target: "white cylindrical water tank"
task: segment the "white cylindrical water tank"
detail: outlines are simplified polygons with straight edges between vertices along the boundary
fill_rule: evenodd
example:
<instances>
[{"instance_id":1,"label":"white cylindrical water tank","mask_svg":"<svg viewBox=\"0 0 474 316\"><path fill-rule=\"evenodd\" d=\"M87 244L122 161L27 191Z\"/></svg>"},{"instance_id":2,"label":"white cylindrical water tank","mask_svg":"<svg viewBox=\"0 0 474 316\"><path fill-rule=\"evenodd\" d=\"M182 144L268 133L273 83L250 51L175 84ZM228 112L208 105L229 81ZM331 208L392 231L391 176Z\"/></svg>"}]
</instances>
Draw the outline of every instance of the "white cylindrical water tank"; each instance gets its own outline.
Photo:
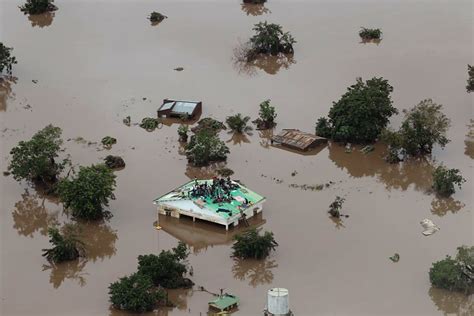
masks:
<instances>
[{"instance_id":1,"label":"white cylindrical water tank","mask_svg":"<svg viewBox=\"0 0 474 316\"><path fill-rule=\"evenodd\" d=\"M284 288L273 288L268 290L267 301L267 308L268 312L272 315L288 315L290 311L289 304L289 291Z\"/></svg>"}]
</instances>

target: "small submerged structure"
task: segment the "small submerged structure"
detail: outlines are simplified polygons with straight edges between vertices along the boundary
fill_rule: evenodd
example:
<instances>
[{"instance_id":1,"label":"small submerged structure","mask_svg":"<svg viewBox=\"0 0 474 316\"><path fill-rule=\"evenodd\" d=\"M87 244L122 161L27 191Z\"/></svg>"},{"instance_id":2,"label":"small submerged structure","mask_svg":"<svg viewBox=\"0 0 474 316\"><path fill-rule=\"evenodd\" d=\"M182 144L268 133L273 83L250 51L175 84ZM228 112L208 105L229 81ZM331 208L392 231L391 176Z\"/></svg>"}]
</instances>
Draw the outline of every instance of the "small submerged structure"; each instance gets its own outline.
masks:
<instances>
[{"instance_id":1,"label":"small submerged structure","mask_svg":"<svg viewBox=\"0 0 474 316\"><path fill-rule=\"evenodd\" d=\"M237 296L226 293L220 295L214 300L209 301L208 304L210 309L213 310L219 311L219 314L223 314L232 310L236 309L239 303L239 299Z\"/></svg>"},{"instance_id":2,"label":"small submerged structure","mask_svg":"<svg viewBox=\"0 0 474 316\"><path fill-rule=\"evenodd\" d=\"M154 200L160 214L177 218L184 216L190 217L194 220L198 219L218 224L225 226L227 231L230 226L237 227L241 221L247 224L247 219L261 212L266 199L262 196L252 191L241 184L228 178L215 178L207 180L193 180Z\"/></svg>"},{"instance_id":3,"label":"small submerged structure","mask_svg":"<svg viewBox=\"0 0 474 316\"><path fill-rule=\"evenodd\" d=\"M301 151L307 151L318 146L318 145L327 143L327 139L319 136L301 131L297 129L283 129L279 134L272 137L271 140L271 144L276 143L289 148L294 149Z\"/></svg>"},{"instance_id":4,"label":"small submerged structure","mask_svg":"<svg viewBox=\"0 0 474 316\"><path fill-rule=\"evenodd\" d=\"M164 99L162 104L157 113L159 118L185 118L190 119L194 118L198 116L202 113L202 102L192 101L182 101L178 100Z\"/></svg>"}]
</instances>

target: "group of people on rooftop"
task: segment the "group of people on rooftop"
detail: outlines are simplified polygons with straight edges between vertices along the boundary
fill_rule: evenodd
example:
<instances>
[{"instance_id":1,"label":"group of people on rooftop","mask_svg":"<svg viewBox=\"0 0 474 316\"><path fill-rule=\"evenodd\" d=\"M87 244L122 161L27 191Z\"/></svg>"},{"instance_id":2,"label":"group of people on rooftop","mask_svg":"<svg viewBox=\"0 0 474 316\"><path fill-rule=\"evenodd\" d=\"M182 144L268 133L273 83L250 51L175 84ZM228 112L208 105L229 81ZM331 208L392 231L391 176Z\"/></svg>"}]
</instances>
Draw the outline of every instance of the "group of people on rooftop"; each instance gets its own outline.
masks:
<instances>
[{"instance_id":1,"label":"group of people on rooftop","mask_svg":"<svg viewBox=\"0 0 474 316\"><path fill-rule=\"evenodd\" d=\"M230 203L233 198L231 192L239 187L238 184L232 182L230 177L225 178L221 178L213 177L211 185L206 182L200 184L197 179L195 179L193 187L189 192L190 196L195 198L202 197L210 197L214 203Z\"/></svg>"}]
</instances>

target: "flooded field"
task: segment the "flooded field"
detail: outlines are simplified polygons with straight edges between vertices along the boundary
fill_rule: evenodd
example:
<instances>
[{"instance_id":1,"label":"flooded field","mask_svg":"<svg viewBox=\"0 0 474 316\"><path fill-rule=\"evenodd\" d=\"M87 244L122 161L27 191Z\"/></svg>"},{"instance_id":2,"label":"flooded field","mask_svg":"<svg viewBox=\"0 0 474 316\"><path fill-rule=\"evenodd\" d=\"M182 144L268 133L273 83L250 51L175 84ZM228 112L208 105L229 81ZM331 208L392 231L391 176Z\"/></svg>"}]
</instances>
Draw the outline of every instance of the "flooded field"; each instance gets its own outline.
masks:
<instances>
[{"instance_id":1,"label":"flooded field","mask_svg":"<svg viewBox=\"0 0 474 316\"><path fill-rule=\"evenodd\" d=\"M457 246L473 244L473 94L466 94L467 64L473 64L473 1L270 1L262 8L243 6L238 0L136 1L54 1L59 9L50 15L28 18L18 8L22 1L0 0L0 40L13 48L19 63L13 69L15 80L0 87L0 170L6 170L11 148L49 123L62 127L65 146L75 166L96 163L109 154L119 154L126 160L126 168L117 172L116 198L109 207L114 217L104 223L80 223L89 251L85 259L53 267L41 255L41 249L48 247L47 225L68 221L60 204L43 196L25 183L18 183L10 176L0 176L0 315L128 315L109 308L108 284L136 270L137 256L175 247L180 238L193 248L188 262L193 266L195 284L215 292L222 287L241 298L238 315L262 315L269 287L289 288L294 315L474 315L474 298L432 288L427 275L432 262L454 254ZM384 76L394 88L393 101L398 110L408 109L427 97L444 106L444 113L453 121L447 136L452 140L443 151L436 147L431 160L389 165L382 158L385 148L378 144L375 151L365 154L355 150L349 154L340 145L332 143L307 156L270 146L268 132L255 131L243 137L221 132L231 151L226 165L235 171L235 177L267 198L262 215L251 224L273 231L280 247L265 261L241 261L230 258L233 232L200 223L162 219L164 230L156 231L152 225L158 218L152 200L195 177L214 175L213 167L198 170L188 165L178 142L177 124L166 125L150 133L133 124L148 116L153 116L164 98L203 101L203 115L221 120L237 112L257 118L259 102L270 98L278 111L276 132L283 128L298 128L312 133L317 118L327 114L330 107L358 77L367 78ZM280 24L296 38L294 58L258 60L250 69L244 69L232 60L234 49L251 35L253 24L266 19ZM438 199L430 192L432 168L439 162L460 170L467 181L450 199ZM169 297L178 307L159 310L152 315L205 315L210 294L194 290L173 290ZM379 44L361 44L357 32L361 26L379 26L385 35ZM333 223L326 210L337 194L346 198L343 211L351 217ZM421 219L430 218L442 229L431 237L422 236ZM155 9L169 18L154 27L145 17ZM95 144L108 134L119 141L109 151ZM318 192L289 186L323 184L333 181L331 185ZM403 114L391 118L391 126L397 127ZM130 115L133 126L127 127L121 120ZM398 252L401 260L395 264L388 258ZM80 136L86 141L73 141Z\"/></svg>"}]
</instances>

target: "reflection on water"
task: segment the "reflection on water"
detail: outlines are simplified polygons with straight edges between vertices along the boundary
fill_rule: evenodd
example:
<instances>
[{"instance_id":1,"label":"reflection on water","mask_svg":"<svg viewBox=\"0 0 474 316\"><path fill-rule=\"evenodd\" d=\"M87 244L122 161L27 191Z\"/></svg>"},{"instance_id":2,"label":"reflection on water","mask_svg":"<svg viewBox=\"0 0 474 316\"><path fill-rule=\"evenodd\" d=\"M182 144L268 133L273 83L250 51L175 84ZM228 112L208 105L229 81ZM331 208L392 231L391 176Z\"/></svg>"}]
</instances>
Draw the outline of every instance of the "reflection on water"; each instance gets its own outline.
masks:
<instances>
[{"instance_id":1,"label":"reflection on water","mask_svg":"<svg viewBox=\"0 0 474 316\"><path fill-rule=\"evenodd\" d=\"M266 221L263 217L262 212L248 219L250 227L244 227L240 225L236 228L230 228L228 232L220 225L208 222L197 220L194 223L191 218L183 217L178 219L173 217L160 214L158 216L158 223L162 228L162 230L179 240L187 244L193 253L198 253L210 247L218 245L226 245L232 243L236 234L240 233L246 229L251 228L256 228L263 225Z\"/></svg>"},{"instance_id":2,"label":"reflection on water","mask_svg":"<svg viewBox=\"0 0 474 316\"><path fill-rule=\"evenodd\" d=\"M243 143L250 143L250 141L246 134L234 132L233 134L232 132L232 136L228 141L227 139L226 143L232 143L232 145L240 145Z\"/></svg>"},{"instance_id":3,"label":"reflection on water","mask_svg":"<svg viewBox=\"0 0 474 316\"><path fill-rule=\"evenodd\" d=\"M6 111L7 107L7 101L10 97L12 92L12 83L16 83L17 79L16 77L10 77L6 78L0 78L0 111Z\"/></svg>"},{"instance_id":4,"label":"reflection on water","mask_svg":"<svg viewBox=\"0 0 474 316\"><path fill-rule=\"evenodd\" d=\"M472 119L471 118L470 123L468 126L468 134L466 135L465 146L465 155L466 155L472 159L474 159L474 120Z\"/></svg>"},{"instance_id":5,"label":"reflection on water","mask_svg":"<svg viewBox=\"0 0 474 316\"><path fill-rule=\"evenodd\" d=\"M264 14L271 13L271 11L262 4L252 4L244 3L242 4L241 5L241 9L247 14L245 15L258 16Z\"/></svg>"},{"instance_id":6,"label":"reflection on water","mask_svg":"<svg viewBox=\"0 0 474 316\"><path fill-rule=\"evenodd\" d=\"M234 264L232 270L235 279L243 280L248 280L249 284L253 287L264 284L270 284L273 280L274 276L272 270L278 267L278 264L275 263L275 260L269 259L260 260L248 259L234 258Z\"/></svg>"},{"instance_id":7,"label":"reflection on water","mask_svg":"<svg viewBox=\"0 0 474 316\"><path fill-rule=\"evenodd\" d=\"M115 244L118 238L117 231L113 229L104 221L100 222L78 222L74 224L79 232L80 236L80 240L84 242L86 251L86 259L94 262L100 259L110 258L116 254L116 249Z\"/></svg>"},{"instance_id":8,"label":"reflection on water","mask_svg":"<svg viewBox=\"0 0 474 316\"><path fill-rule=\"evenodd\" d=\"M51 25L53 21L55 14L55 12L47 12L42 14L28 15L28 19L31 23L32 27L38 26L38 27L42 28Z\"/></svg>"},{"instance_id":9,"label":"reflection on water","mask_svg":"<svg viewBox=\"0 0 474 316\"><path fill-rule=\"evenodd\" d=\"M221 169L221 168L225 167L226 163L227 162L218 162L214 163L209 164L211 165L200 167L196 167L190 164L187 165L186 169L185 174L188 178L193 179L197 178L198 179L208 179L219 176L218 175L217 170Z\"/></svg>"},{"instance_id":10,"label":"reflection on water","mask_svg":"<svg viewBox=\"0 0 474 316\"><path fill-rule=\"evenodd\" d=\"M87 260L80 258L81 259L55 264L50 263L43 265L42 271L50 270L50 282L56 290L63 283L67 278L76 282L82 287L87 283L85 277L86 273L82 272L85 266L86 266Z\"/></svg>"},{"instance_id":11,"label":"reflection on water","mask_svg":"<svg viewBox=\"0 0 474 316\"><path fill-rule=\"evenodd\" d=\"M355 178L366 177L376 177L379 181L383 182L388 190L396 189L406 191L412 184L415 190L426 192L430 190L432 179L432 173L434 169L432 162L426 158L416 159L412 159L396 164L389 164L383 158L386 153L386 147L382 144L375 144L375 150L367 154L361 153L360 147L354 146L351 153L346 153L344 146L332 142L329 146L329 158L334 162L336 166L344 170L350 175Z\"/></svg>"},{"instance_id":12,"label":"reflection on water","mask_svg":"<svg viewBox=\"0 0 474 316\"><path fill-rule=\"evenodd\" d=\"M13 228L15 228L19 235L33 237L35 232L39 231L41 235L46 236L47 234L48 227L59 223L58 220L58 211L49 214L45 206L45 198L41 198L36 194L30 194L26 189L22 196L22 200L15 203L15 208L12 213L14 223Z\"/></svg>"},{"instance_id":13,"label":"reflection on water","mask_svg":"<svg viewBox=\"0 0 474 316\"><path fill-rule=\"evenodd\" d=\"M431 287L428 293L432 300L435 304L439 311L440 311L445 315L470 316L474 315L474 295L466 295L462 293L458 292L453 292L437 288Z\"/></svg>"},{"instance_id":14,"label":"reflection on water","mask_svg":"<svg viewBox=\"0 0 474 316\"><path fill-rule=\"evenodd\" d=\"M377 46L381 43L382 39L362 39L360 43L363 44L368 44L373 43L377 45Z\"/></svg>"},{"instance_id":15,"label":"reflection on water","mask_svg":"<svg viewBox=\"0 0 474 316\"><path fill-rule=\"evenodd\" d=\"M455 214L465 206L461 201L455 200L451 197L444 198L442 197L436 197L431 203L431 213L440 216L440 217L445 215L449 212Z\"/></svg>"},{"instance_id":16,"label":"reflection on water","mask_svg":"<svg viewBox=\"0 0 474 316\"><path fill-rule=\"evenodd\" d=\"M274 129L267 129L265 130L260 130L258 131L260 139L260 142L259 142L262 147L267 149L271 147L271 138L273 137L273 133Z\"/></svg>"},{"instance_id":17,"label":"reflection on water","mask_svg":"<svg viewBox=\"0 0 474 316\"><path fill-rule=\"evenodd\" d=\"M100 259L111 258L116 252L115 242L118 239L117 232L110 227L106 222L75 222L70 224L70 229L78 233L78 239L84 243L85 253L85 257L80 257L79 259L58 264L50 263L43 265L43 271L47 270L51 270L50 275L50 282L54 288L58 288L62 284L65 279L70 279L77 282L81 287L86 284L86 274L83 270L89 261L95 262Z\"/></svg>"},{"instance_id":18,"label":"reflection on water","mask_svg":"<svg viewBox=\"0 0 474 316\"><path fill-rule=\"evenodd\" d=\"M276 75L281 69L289 69L291 65L296 63L293 54L280 54L276 56L270 55L266 55L262 54L257 58L251 61L247 61L238 56L241 54L240 48L235 49L234 63L234 67L239 73L251 76L256 75L258 69L262 70L268 74L272 75Z\"/></svg>"},{"instance_id":19,"label":"reflection on water","mask_svg":"<svg viewBox=\"0 0 474 316\"><path fill-rule=\"evenodd\" d=\"M187 303L188 297L192 296L193 292L192 289L169 289L171 290L167 290L168 295L168 299L174 306L180 310L184 310L188 309L188 307Z\"/></svg>"},{"instance_id":20,"label":"reflection on water","mask_svg":"<svg viewBox=\"0 0 474 316\"><path fill-rule=\"evenodd\" d=\"M335 228L339 230L339 229L344 228L346 227L344 226L342 218L338 218L331 216L328 217L333 221L334 225L335 223Z\"/></svg>"}]
</instances>

